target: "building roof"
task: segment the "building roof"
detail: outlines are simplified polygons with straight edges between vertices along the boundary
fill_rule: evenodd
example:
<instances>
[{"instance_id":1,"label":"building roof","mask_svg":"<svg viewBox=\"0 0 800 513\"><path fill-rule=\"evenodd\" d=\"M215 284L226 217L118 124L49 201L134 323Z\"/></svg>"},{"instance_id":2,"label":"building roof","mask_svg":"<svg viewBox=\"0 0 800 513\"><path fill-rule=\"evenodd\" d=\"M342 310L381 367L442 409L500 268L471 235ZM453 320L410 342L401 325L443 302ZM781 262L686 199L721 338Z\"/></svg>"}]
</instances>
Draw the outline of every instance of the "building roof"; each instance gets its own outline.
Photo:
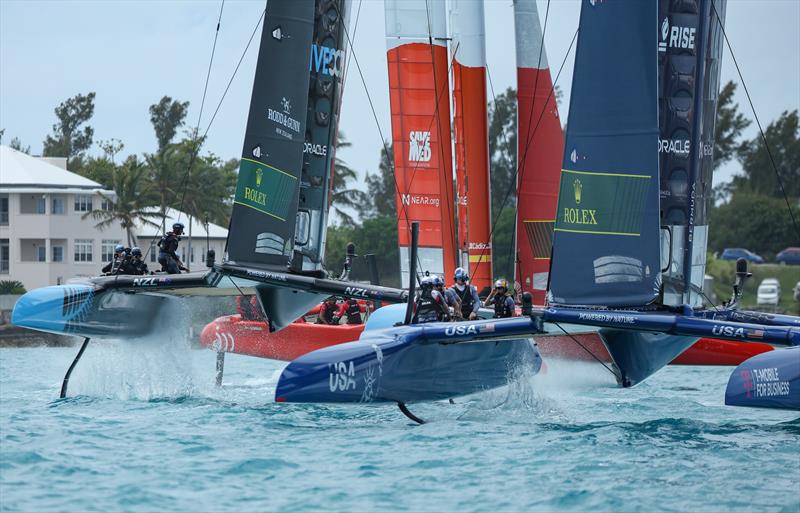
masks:
<instances>
[{"instance_id":1,"label":"building roof","mask_svg":"<svg viewBox=\"0 0 800 513\"><path fill-rule=\"evenodd\" d=\"M39 192L49 190L61 192L88 192L104 190L103 186L96 182L29 155L6 146L0 146L0 192Z\"/></svg>"},{"instance_id":2,"label":"building roof","mask_svg":"<svg viewBox=\"0 0 800 513\"><path fill-rule=\"evenodd\" d=\"M167 231L171 230L172 224L179 221L185 225L184 236L188 236L190 228L189 223L189 216L185 213L181 212L176 209L168 208L166 214L166 221ZM205 225L202 220L194 218L191 221L191 231L193 239L202 239L206 237ZM137 237L152 238L159 237L163 234L160 229L152 226L146 225L136 230ZM228 234L227 229L213 223L209 223L208 237L214 239L226 239ZM158 213L161 210L157 207L151 207L146 210Z\"/></svg>"}]
</instances>

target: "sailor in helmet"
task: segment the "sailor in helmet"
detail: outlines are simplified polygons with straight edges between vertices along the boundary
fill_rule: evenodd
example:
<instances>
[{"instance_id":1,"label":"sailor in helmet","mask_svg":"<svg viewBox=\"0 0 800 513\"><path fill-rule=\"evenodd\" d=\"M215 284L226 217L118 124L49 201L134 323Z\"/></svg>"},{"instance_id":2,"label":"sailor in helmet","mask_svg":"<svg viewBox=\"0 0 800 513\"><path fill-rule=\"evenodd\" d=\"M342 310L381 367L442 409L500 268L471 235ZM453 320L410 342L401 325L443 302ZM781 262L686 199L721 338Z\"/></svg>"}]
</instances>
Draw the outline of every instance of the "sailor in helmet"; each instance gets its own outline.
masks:
<instances>
[{"instance_id":1,"label":"sailor in helmet","mask_svg":"<svg viewBox=\"0 0 800 513\"><path fill-rule=\"evenodd\" d=\"M340 308L337 302L337 296L329 296L320 306L316 324L338 325L340 320L340 313L339 315Z\"/></svg>"},{"instance_id":2,"label":"sailor in helmet","mask_svg":"<svg viewBox=\"0 0 800 513\"><path fill-rule=\"evenodd\" d=\"M463 320L461 314L461 304L455 293L449 289L444 289L445 282L439 275L433 275L431 278L434 290L440 293L443 297L448 308L448 313L451 320Z\"/></svg>"},{"instance_id":3,"label":"sailor in helmet","mask_svg":"<svg viewBox=\"0 0 800 513\"><path fill-rule=\"evenodd\" d=\"M143 261L143 255L141 249L137 247L133 247L131 251L131 262L130 264L133 271L133 274L142 275L150 274L147 264Z\"/></svg>"},{"instance_id":4,"label":"sailor in helmet","mask_svg":"<svg viewBox=\"0 0 800 513\"><path fill-rule=\"evenodd\" d=\"M117 244L115 247L113 257L111 261L101 269L102 273L112 275L119 274L119 272L125 257L125 249L123 245Z\"/></svg>"},{"instance_id":5,"label":"sailor in helmet","mask_svg":"<svg viewBox=\"0 0 800 513\"><path fill-rule=\"evenodd\" d=\"M411 323L423 323L441 321L450 319L447 305L443 294L434 288L434 279L430 276L426 276L420 282L420 292L415 301L415 312Z\"/></svg>"},{"instance_id":6,"label":"sailor in helmet","mask_svg":"<svg viewBox=\"0 0 800 513\"><path fill-rule=\"evenodd\" d=\"M461 317L466 320L472 320L476 319L481 303L476 287L468 283L469 281L469 276L467 272L464 268L458 267L454 273L455 284L448 289L457 297L460 302L461 312Z\"/></svg>"},{"instance_id":7,"label":"sailor in helmet","mask_svg":"<svg viewBox=\"0 0 800 513\"><path fill-rule=\"evenodd\" d=\"M509 292L507 280L501 278L495 281L494 288L486 300L484 306L488 307L493 306L495 311L494 318L503 318L515 316L515 304L513 298Z\"/></svg>"},{"instance_id":8,"label":"sailor in helmet","mask_svg":"<svg viewBox=\"0 0 800 513\"><path fill-rule=\"evenodd\" d=\"M184 224L177 222L172 225L172 231L166 233L161 239L158 244L159 250L158 260L162 267L161 270L170 274L179 274L181 270L189 271L183 264L177 255L178 244L184 229Z\"/></svg>"}]
</instances>

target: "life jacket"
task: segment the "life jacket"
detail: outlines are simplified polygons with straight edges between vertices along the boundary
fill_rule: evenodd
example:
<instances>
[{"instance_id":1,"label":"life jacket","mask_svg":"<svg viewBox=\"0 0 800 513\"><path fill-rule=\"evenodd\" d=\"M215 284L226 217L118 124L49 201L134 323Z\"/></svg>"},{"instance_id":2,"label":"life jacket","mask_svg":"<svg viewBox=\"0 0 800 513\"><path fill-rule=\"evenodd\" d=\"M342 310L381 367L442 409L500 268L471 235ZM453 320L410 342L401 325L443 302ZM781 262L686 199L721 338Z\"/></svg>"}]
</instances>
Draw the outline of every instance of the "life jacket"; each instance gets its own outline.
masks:
<instances>
[{"instance_id":1,"label":"life jacket","mask_svg":"<svg viewBox=\"0 0 800 513\"><path fill-rule=\"evenodd\" d=\"M466 284L463 291L459 291L455 285L450 288L457 296L461 302L461 306L462 316L466 319L468 319L473 310L474 306L474 298L472 292L472 285Z\"/></svg>"},{"instance_id":2,"label":"life jacket","mask_svg":"<svg viewBox=\"0 0 800 513\"><path fill-rule=\"evenodd\" d=\"M172 255L174 254L178 247L178 239L173 232L167 232L161 239L158 244L161 251Z\"/></svg>"},{"instance_id":3,"label":"life jacket","mask_svg":"<svg viewBox=\"0 0 800 513\"><path fill-rule=\"evenodd\" d=\"M347 324L362 324L361 311L360 306L356 300L349 300L345 312L347 319Z\"/></svg>"},{"instance_id":4,"label":"life jacket","mask_svg":"<svg viewBox=\"0 0 800 513\"><path fill-rule=\"evenodd\" d=\"M330 305L325 301L320 307L316 324L335 324L334 320L333 318L338 309L338 305L334 304Z\"/></svg>"},{"instance_id":5,"label":"life jacket","mask_svg":"<svg viewBox=\"0 0 800 513\"><path fill-rule=\"evenodd\" d=\"M494 299L494 307L495 313L494 318L503 318L512 317L514 312L512 308L508 304L507 300L510 296L504 294L503 296Z\"/></svg>"},{"instance_id":6,"label":"life jacket","mask_svg":"<svg viewBox=\"0 0 800 513\"><path fill-rule=\"evenodd\" d=\"M419 323L433 322L442 320L442 310L434 297L433 290L432 288L424 288L416 301L415 308L415 314L412 322Z\"/></svg>"}]
</instances>

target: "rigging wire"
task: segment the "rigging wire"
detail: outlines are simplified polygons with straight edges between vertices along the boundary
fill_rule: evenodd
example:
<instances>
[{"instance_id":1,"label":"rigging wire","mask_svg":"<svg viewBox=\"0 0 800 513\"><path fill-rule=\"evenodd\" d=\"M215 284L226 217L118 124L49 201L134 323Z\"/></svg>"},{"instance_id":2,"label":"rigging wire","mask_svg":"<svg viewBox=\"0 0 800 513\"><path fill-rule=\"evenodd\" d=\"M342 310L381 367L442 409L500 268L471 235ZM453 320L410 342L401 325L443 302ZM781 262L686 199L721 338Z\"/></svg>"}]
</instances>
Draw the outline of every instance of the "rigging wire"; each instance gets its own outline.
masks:
<instances>
[{"instance_id":1,"label":"rigging wire","mask_svg":"<svg viewBox=\"0 0 800 513\"><path fill-rule=\"evenodd\" d=\"M618 381L621 381L621 377L619 373L615 371L604 362L590 350L586 347L572 334L568 332L557 322L553 322L558 328L578 345L604 367L612 374L613 374Z\"/></svg>"},{"instance_id":2,"label":"rigging wire","mask_svg":"<svg viewBox=\"0 0 800 513\"><path fill-rule=\"evenodd\" d=\"M781 177L774 159L773 154L766 137L759 118L754 107L753 102L732 48L720 16L715 6L715 2L712 0L711 5L731 56L734 63L740 80L742 84L759 130L759 132L770 160L772 168L775 174L792 221L793 226L798 239L800 239L800 230L792 208Z\"/></svg>"}]
</instances>

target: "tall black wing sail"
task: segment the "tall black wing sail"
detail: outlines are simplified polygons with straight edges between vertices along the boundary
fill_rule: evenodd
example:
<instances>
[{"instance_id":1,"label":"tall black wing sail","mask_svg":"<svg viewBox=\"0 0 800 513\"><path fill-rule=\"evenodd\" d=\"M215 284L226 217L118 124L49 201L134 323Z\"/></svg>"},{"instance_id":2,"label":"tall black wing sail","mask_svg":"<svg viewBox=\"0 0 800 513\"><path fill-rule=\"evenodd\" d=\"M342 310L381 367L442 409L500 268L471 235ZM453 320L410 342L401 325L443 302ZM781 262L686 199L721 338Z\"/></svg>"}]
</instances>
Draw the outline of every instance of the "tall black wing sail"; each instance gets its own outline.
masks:
<instances>
[{"instance_id":1,"label":"tall black wing sail","mask_svg":"<svg viewBox=\"0 0 800 513\"><path fill-rule=\"evenodd\" d=\"M314 26L309 67L310 79L308 91L308 103L296 235L292 269L298 271L316 271L321 269L324 255L331 187L334 169L334 152L343 87L346 54L345 33L351 0L315 0Z\"/></svg>"},{"instance_id":2,"label":"tall black wing sail","mask_svg":"<svg viewBox=\"0 0 800 513\"><path fill-rule=\"evenodd\" d=\"M651 29L657 18L657 2L637 0L583 0L582 7L555 230L550 289L552 303L578 305L639 306L657 301L660 287L659 246L658 121L656 36Z\"/></svg>"},{"instance_id":3,"label":"tall black wing sail","mask_svg":"<svg viewBox=\"0 0 800 513\"><path fill-rule=\"evenodd\" d=\"M226 262L238 265L286 270L293 253L305 135L309 80L308 66L314 22L314 0L269 0L266 10L245 137L226 250Z\"/></svg>"},{"instance_id":4,"label":"tall black wing sail","mask_svg":"<svg viewBox=\"0 0 800 513\"><path fill-rule=\"evenodd\" d=\"M672 305L687 304L701 306L705 269L709 214L712 200L713 144L720 76L723 25L727 0L707 0L659 0L658 37L660 133L659 150L661 173L660 181L662 240L662 268L664 272L664 303Z\"/></svg>"}]
</instances>

